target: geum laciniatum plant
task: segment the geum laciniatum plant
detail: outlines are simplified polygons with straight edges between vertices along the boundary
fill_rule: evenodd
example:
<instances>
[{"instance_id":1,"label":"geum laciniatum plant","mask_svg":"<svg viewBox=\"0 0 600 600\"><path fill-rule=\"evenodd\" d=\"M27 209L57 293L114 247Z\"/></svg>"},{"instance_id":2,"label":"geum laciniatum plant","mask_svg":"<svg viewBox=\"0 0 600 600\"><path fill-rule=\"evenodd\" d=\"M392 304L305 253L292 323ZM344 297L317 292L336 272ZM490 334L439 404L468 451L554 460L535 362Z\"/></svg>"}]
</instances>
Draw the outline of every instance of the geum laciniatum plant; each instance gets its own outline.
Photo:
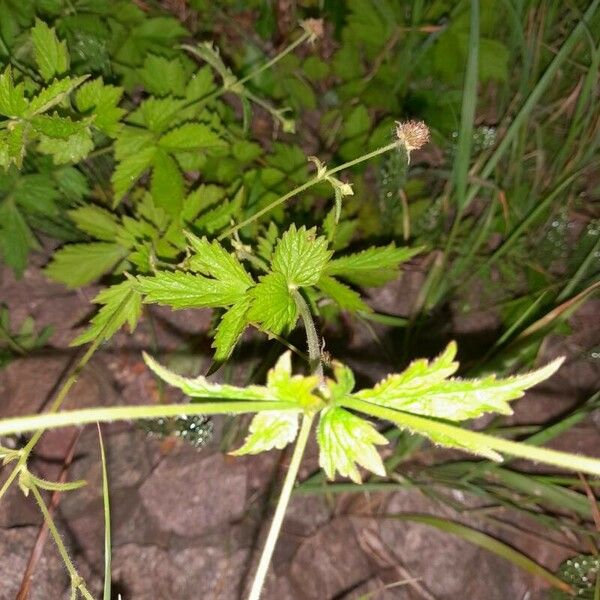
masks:
<instances>
[{"instance_id":1,"label":"geum laciniatum plant","mask_svg":"<svg viewBox=\"0 0 600 600\"><path fill-rule=\"evenodd\" d=\"M9 118L2 129L0 164L20 167L33 140L59 164L77 161L92 149L91 126L101 130L108 139L118 134L116 149L117 166L112 178L116 206L144 174L150 172L150 192L159 197L165 181L179 181L176 205L162 214L147 195L136 196L139 221L90 206L71 211L76 223L101 241L65 246L47 271L72 286L83 285L88 275L82 253L107 254L91 272L91 278L113 271L114 265L126 260L120 282L102 291L94 301L101 306L88 329L74 341L74 345L91 344L75 370L62 387L47 414L0 420L0 435L36 431L23 449L0 448L5 463L13 467L0 491L0 498L14 481L38 503L69 572L73 596L93 597L72 563L39 489L67 491L84 483L59 484L41 479L27 469L30 453L45 429L88 423L202 414L254 414L245 443L232 454L255 454L296 444L250 594L252 600L259 598L305 448L315 422L320 465L330 480L338 474L360 484L365 473L386 476L380 452L389 441L377 430L380 422L389 422L438 445L458 449L499 462L505 454L600 476L600 461L497 438L460 427L458 423L489 413L511 414L509 402L522 396L524 391L551 376L563 362L560 358L538 370L508 378L457 379L456 345L452 342L435 360L417 360L368 389L356 390L352 369L334 360L324 360L315 318L324 302L343 310L367 315L371 310L355 288L380 285L397 277L402 263L420 252L419 248L374 245L358 253L335 253L336 229L341 223L344 197L353 194L351 185L334 175L352 166L387 152L395 152L407 166L411 151L425 144L429 135L424 123L398 123L394 141L332 169L310 156L316 175L248 215L238 212L243 192L227 203L214 228L205 227L206 236L190 225L197 215L193 193L184 201L182 176L173 158L185 151L224 145L205 121L191 122L191 107L228 91L242 96L245 102L260 101L228 69L211 46L190 47L190 51L219 73L224 85L218 89L197 81L179 102L149 99L130 115L131 125L121 130L120 91L97 80L54 76L64 74L69 62L57 60L66 52L49 29L37 24L37 47L53 47L56 60L46 65L39 52L40 68L47 69L34 94L26 94L22 84L15 84L10 67L0 77L0 107ZM146 302L177 308L211 308L219 313L213 344L217 364L227 360L248 326L280 339L286 337L301 321L306 334L308 349L308 374L293 374L290 351L282 355L268 374L266 385L237 386L181 377L145 354L145 362L157 376L191 396L192 403L93 408L58 412L79 371L99 346L125 324L134 330ZM282 232L274 222L263 228L253 245L244 238L244 228L316 185L330 186L334 204L320 228L292 225ZM57 116L53 111L75 92L72 116ZM187 121L174 127L164 124L166 106ZM318 23L305 23L304 41L318 34ZM273 116L288 130L292 127L283 112L272 109ZM27 247L12 263L22 269ZM164 250L157 257L149 238Z\"/></svg>"}]
</instances>

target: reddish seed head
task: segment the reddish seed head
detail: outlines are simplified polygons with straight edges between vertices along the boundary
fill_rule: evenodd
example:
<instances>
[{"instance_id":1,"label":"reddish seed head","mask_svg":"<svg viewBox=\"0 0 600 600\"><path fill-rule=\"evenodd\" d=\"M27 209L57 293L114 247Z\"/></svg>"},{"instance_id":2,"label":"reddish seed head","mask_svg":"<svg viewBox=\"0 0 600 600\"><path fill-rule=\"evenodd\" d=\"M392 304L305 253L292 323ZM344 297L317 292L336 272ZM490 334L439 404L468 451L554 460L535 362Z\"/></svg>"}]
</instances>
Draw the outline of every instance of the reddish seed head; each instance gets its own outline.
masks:
<instances>
[{"instance_id":1,"label":"reddish seed head","mask_svg":"<svg viewBox=\"0 0 600 600\"><path fill-rule=\"evenodd\" d=\"M430 133L429 129L425 123L421 121L410 120L405 122L396 121L396 134L398 138L405 146L408 152L419 149L429 141L430 137Z\"/></svg>"}]
</instances>

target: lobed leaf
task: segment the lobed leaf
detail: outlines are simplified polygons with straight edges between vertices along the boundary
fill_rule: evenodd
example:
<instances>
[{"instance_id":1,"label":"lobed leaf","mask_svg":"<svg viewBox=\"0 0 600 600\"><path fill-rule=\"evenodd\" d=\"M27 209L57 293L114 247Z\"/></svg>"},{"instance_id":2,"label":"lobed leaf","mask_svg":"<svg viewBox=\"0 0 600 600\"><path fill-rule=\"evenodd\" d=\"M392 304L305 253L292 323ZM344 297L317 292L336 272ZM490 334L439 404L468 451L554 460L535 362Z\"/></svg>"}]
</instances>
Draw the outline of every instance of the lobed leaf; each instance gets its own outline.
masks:
<instances>
[{"instance_id":1,"label":"lobed leaf","mask_svg":"<svg viewBox=\"0 0 600 600\"><path fill-rule=\"evenodd\" d=\"M334 479L337 470L342 476L348 477L360 485L361 479L357 464L378 475L385 476L386 472L380 456L375 446L387 444L388 440L382 435L366 420L357 416L342 408L336 407L328 407L321 412L317 434L317 438L320 450L319 459L319 464L323 468L329 479Z\"/></svg>"},{"instance_id":2,"label":"lobed leaf","mask_svg":"<svg viewBox=\"0 0 600 600\"><path fill-rule=\"evenodd\" d=\"M284 275L288 284L292 286L309 286L317 283L325 267L331 256L326 238L321 236L317 237L315 228L308 230L303 226L298 230L294 224L286 231L278 242L273 253L271 267L273 271Z\"/></svg>"},{"instance_id":3,"label":"lobed leaf","mask_svg":"<svg viewBox=\"0 0 600 600\"><path fill-rule=\"evenodd\" d=\"M344 278L357 285L372 286L382 285L397 277L400 264L408 260L420 252L421 248L396 247L393 243L384 247L372 247L360 252L333 259L326 266L324 272L328 275L336 275Z\"/></svg>"},{"instance_id":4,"label":"lobed leaf","mask_svg":"<svg viewBox=\"0 0 600 600\"><path fill-rule=\"evenodd\" d=\"M131 280L127 279L121 283L110 287L102 291L94 298L93 302L102 306L98 313L93 317L87 330L71 342L72 347L96 340L102 341L110 339L124 324L128 323L130 331L134 330L140 317L142 308L141 297L134 284Z\"/></svg>"},{"instance_id":5,"label":"lobed leaf","mask_svg":"<svg viewBox=\"0 0 600 600\"><path fill-rule=\"evenodd\" d=\"M256 414L251 421L249 428L249 433L245 440L244 444L237 450L229 453L235 455L256 454L273 449L282 449L296 438L298 430L298 419L299 411L281 410L283 411L267 411Z\"/></svg>"},{"instance_id":6,"label":"lobed leaf","mask_svg":"<svg viewBox=\"0 0 600 600\"><path fill-rule=\"evenodd\" d=\"M217 327L212 347L216 349L214 359L217 361L224 361L230 356L239 338L248 324L247 315L250 305L250 298L243 298L231 306L223 315Z\"/></svg>"},{"instance_id":7,"label":"lobed leaf","mask_svg":"<svg viewBox=\"0 0 600 600\"><path fill-rule=\"evenodd\" d=\"M252 302L248 315L248 320L256 324L264 330L279 334L286 328L295 326L298 316L298 312L296 304L290 292L285 276L281 273L270 273L261 277L259 283L249 291Z\"/></svg>"},{"instance_id":8,"label":"lobed leaf","mask_svg":"<svg viewBox=\"0 0 600 600\"><path fill-rule=\"evenodd\" d=\"M479 379L448 378L458 369L458 363L453 361L456 354L456 344L452 341L441 355L430 363L423 359L415 361L402 373L391 375L379 383L372 389L356 392L355 397L377 404L406 412L456 421L476 418L487 412L495 412L503 414L512 414L512 410L508 402L523 396L525 390L550 377L560 366L564 359L556 359L541 369L520 375L497 380L494 375Z\"/></svg>"},{"instance_id":9,"label":"lobed leaf","mask_svg":"<svg viewBox=\"0 0 600 600\"><path fill-rule=\"evenodd\" d=\"M69 55L65 42L59 41L56 35L55 30L39 19L36 19L35 25L31 30L31 35L34 51L34 57L40 72L46 82L56 75L61 75L67 71L69 67Z\"/></svg>"}]
</instances>

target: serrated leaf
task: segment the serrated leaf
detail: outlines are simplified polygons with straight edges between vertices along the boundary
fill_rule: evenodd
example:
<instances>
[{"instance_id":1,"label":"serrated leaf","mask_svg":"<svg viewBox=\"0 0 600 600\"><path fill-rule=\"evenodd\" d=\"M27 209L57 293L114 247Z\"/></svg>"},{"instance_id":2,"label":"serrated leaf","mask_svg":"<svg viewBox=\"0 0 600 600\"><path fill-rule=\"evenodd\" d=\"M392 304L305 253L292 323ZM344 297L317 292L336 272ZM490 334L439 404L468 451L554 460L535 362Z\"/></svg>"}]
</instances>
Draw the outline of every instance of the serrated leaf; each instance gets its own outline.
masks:
<instances>
[{"instance_id":1,"label":"serrated leaf","mask_svg":"<svg viewBox=\"0 0 600 600\"><path fill-rule=\"evenodd\" d=\"M525 390L550 377L562 365L563 359L557 359L539 370L499 380L493 375L480 379L469 380L454 378L447 379L458 369L458 363L453 361L456 354L456 346L453 341L441 355L430 363L423 359L415 361L401 374L392 375L377 384L373 389L360 391L354 396L372 403L416 414L457 421L476 418L487 412L494 412L504 414L512 414L512 410L508 402L523 396Z\"/></svg>"},{"instance_id":2,"label":"serrated leaf","mask_svg":"<svg viewBox=\"0 0 600 600\"><path fill-rule=\"evenodd\" d=\"M184 152L216 147L225 147L227 143L206 125L199 123L187 123L168 132L161 137L158 142L159 146L171 152Z\"/></svg>"},{"instance_id":3,"label":"serrated leaf","mask_svg":"<svg viewBox=\"0 0 600 600\"><path fill-rule=\"evenodd\" d=\"M37 132L49 137L54 138L66 139L73 135L83 132L86 128L88 123L84 121L74 121L69 118L56 115L48 115L44 114L34 116L30 121L31 125Z\"/></svg>"},{"instance_id":4,"label":"serrated leaf","mask_svg":"<svg viewBox=\"0 0 600 600\"><path fill-rule=\"evenodd\" d=\"M186 265L189 269L202 274L211 276L225 281L238 282L242 291L253 285L254 281L244 268L235 255L228 252L223 248L219 242L215 240L209 242L206 237L200 238L188 233L188 239L195 253L186 261Z\"/></svg>"},{"instance_id":5,"label":"serrated leaf","mask_svg":"<svg viewBox=\"0 0 600 600\"><path fill-rule=\"evenodd\" d=\"M40 91L30 102L25 113L28 118L47 111L54 106L58 104L70 93L85 81L89 77L87 75L75 78L66 77L60 80L56 80Z\"/></svg>"},{"instance_id":6,"label":"serrated leaf","mask_svg":"<svg viewBox=\"0 0 600 600\"><path fill-rule=\"evenodd\" d=\"M155 359L143 352L144 360L147 365L158 377L171 385L180 389L187 395L193 398L212 399L230 399L276 401L278 400L266 387L262 386L252 385L245 387L240 387L224 384L213 383L208 381L205 377L201 376L194 378L188 378L173 372L161 365Z\"/></svg>"},{"instance_id":7,"label":"serrated leaf","mask_svg":"<svg viewBox=\"0 0 600 600\"><path fill-rule=\"evenodd\" d=\"M30 250L38 247L37 242L21 213L12 200L8 200L0 205L0 249L3 258L7 265L11 267L19 277L23 272L27 263L27 256Z\"/></svg>"},{"instance_id":8,"label":"serrated leaf","mask_svg":"<svg viewBox=\"0 0 600 600\"><path fill-rule=\"evenodd\" d=\"M45 81L49 81L52 77L65 73L69 67L69 55L65 42L59 41L56 35L55 30L37 18L35 25L31 30L31 34L34 50L34 56L40 72Z\"/></svg>"},{"instance_id":9,"label":"serrated leaf","mask_svg":"<svg viewBox=\"0 0 600 600\"><path fill-rule=\"evenodd\" d=\"M372 286L378 286L397 278L400 264L421 252L421 248L396 247L393 243L384 247L372 247L360 252L332 259L325 267L325 274L330 275L336 275L344 278L357 285Z\"/></svg>"},{"instance_id":10,"label":"serrated leaf","mask_svg":"<svg viewBox=\"0 0 600 600\"><path fill-rule=\"evenodd\" d=\"M153 276L138 276L138 290L145 295L144 302L165 304L177 309L199 307L227 307L244 298L244 289L240 287L239 283L225 280L210 279L201 275L182 272L174 272L162 271Z\"/></svg>"},{"instance_id":11,"label":"serrated leaf","mask_svg":"<svg viewBox=\"0 0 600 600\"><path fill-rule=\"evenodd\" d=\"M297 305L290 293L285 276L280 273L271 273L260 278L260 282L249 291L252 299L252 305L248 313L248 319L266 331L278 334L282 332L284 328L294 326L298 317Z\"/></svg>"},{"instance_id":12,"label":"serrated leaf","mask_svg":"<svg viewBox=\"0 0 600 600\"><path fill-rule=\"evenodd\" d=\"M143 149L125 158L120 162L117 165L111 179L114 191L115 199L115 204L119 202L146 170L148 170L152 164L156 151L155 147L151 146Z\"/></svg>"},{"instance_id":13,"label":"serrated leaf","mask_svg":"<svg viewBox=\"0 0 600 600\"><path fill-rule=\"evenodd\" d=\"M0 131L0 164L6 167L14 163L20 169L22 166L26 148L28 127L26 123L22 121L11 121L6 131Z\"/></svg>"},{"instance_id":14,"label":"serrated leaf","mask_svg":"<svg viewBox=\"0 0 600 600\"><path fill-rule=\"evenodd\" d=\"M164 98L150 98L142 102L140 106L128 117L131 122L146 126L149 130L155 133L161 133L181 121L181 112L185 104L185 100L176 99L172 97L166 97Z\"/></svg>"},{"instance_id":15,"label":"serrated leaf","mask_svg":"<svg viewBox=\"0 0 600 600\"><path fill-rule=\"evenodd\" d=\"M180 214L184 196L184 183L183 176L175 160L168 154L158 147L153 155L151 185L150 190L156 206L163 208L167 213L174 216Z\"/></svg>"},{"instance_id":16,"label":"serrated leaf","mask_svg":"<svg viewBox=\"0 0 600 600\"><path fill-rule=\"evenodd\" d=\"M27 107L27 100L25 99L24 84L20 83L15 86L13 82L12 72L9 65L0 76L0 114L9 117L19 117L23 115Z\"/></svg>"},{"instance_id":17,"label":"serrated leaf","mask_svg":"<svg viewBox=\"0 0 600 600\"><path fill-rule=\"evenodd\" d=\"M91 320L87 330L70 343L74 346L81 345L96 339L109 340L126 322L133 333L141 314L141 296L137 291L133 282L128 279L117 285L112 286L99 293L94 299L94 303L103 305L99 311Z\"/></svg>"},{"instance_id":18,"label":"serrated leaf","mask_svg":"<svg viewBox=\"0 0 600 600\"><path fill-rule=\"evenodd\" d=\"M229 453L237 456L249 454L257 454L274 449L282 449L294 440L298 431L298 421L299 411L281 410L283 411L267 411L256 414L251 421L249 428L249 433L245 440L244 444L237 450Z\"/></svg>"},{"instance_id":19,"label":"serrated leaf","mask_svg":"<svg viewBox=\"0 0 600 600\"><path fill-rule=\"evenodd\" d=\"M246 316L250 306L250 302L249 298L244 298L236 303L228 310L223 315L217 327L212 347L216 349L214 359L217 361L224 361L230 356L239 338L248 324Z\"/></svg>"},{"instance_id":20,"label":"serrated leaf","mask_svg":"<svg viewBox=\"0 0 600 600\"><path fill-rule=\"evenodd\" d=\"M186 85L186 72L181 61L177 58L170 60L164 57L155 55L148 55L145 59L143 68L138 72L148 92L159 97L171 94L178 96L184 96Z\"/></svg>"},{"instance_id":21,"label":"serrated leaf","mask_svg":"<svg viewBox=\"0 0 600 600\"><path fill-rule=\"evenodd\" d=\"M98 239L105 241L114 241L118 234L120 225L114 214L100 207L90 204L73 210L69 211L69 215L80 230Z\"/></svg>"},{"instance_id":22,"label":"serrated leaf","mask_svg":"<svg viewBox=\"0 0 600 600\"><path fill-rule=\"evenodd\" d=\"M316 229L307 230L304 226L298 229L292 224L279 241L276 246L273 254L271 267L273 271L284 275L289 285L296 286L309 286L317 283L331 255L326 238L316 235Z\"/></svg>"},{"instance_id":23,"label":"serrated leaf","mask_svg":"<svg viewBox=\"0 0 600 600\"><path fill-rule=\"evenodd\" d=\"M317 283L317 287L334 301L341 309L356 312L372 312L372 310L362 299L359 294L348 286L338 281L334 278L323 274Z\"/></svg>"},{"instance_id":24,"label":"serrated leaf","mask_svg":"<svg viewBox=\"0 0 600 600\"><path fill-rule=\"evenodd\" d=\"M328 407L321 412L317 434L317 438L320 450L319 459L319 464L323 468L329 479L334 479L337 470L342 476L348 477L360 485L361 479L357 464L381 477L386 475L383 463L375 446L387 444L388 440L382 435L367 421L339 407Z\"/></svg>"},{"instance_id":25,"label":"serrated leaf","mask_svg":"<svg viewBox=\"0 0 600 600\"><path fill-rule=\"evenodd\" d=\"M119 131L121 126L120 121L126 111L118 107L120 101L123 93L123 88L113 86L113 85L104 84L102 79L98 78L83 84L77 91L75 98L75 103L78 109L83 112L93 112L94 118L94 126L106 134L111 137L115 137Z\"/></svg>"},{"instance_id":26,"label":"serrated leaf","mask_svg":"<svg viewBox=\"0 0 600 600\"><path fill-rule=\"evenodd\" d=\"M51 155L55 164L61 164L74 163L78 162L84 158L93 150L94 146L89 127L85 127L74 134L65 139L54 138L41 134L39 139L38 150L45 154Z\"/></svg>"},{"instance_id":27,"label":"serrated leaf","mask_svg":"<svg viewBox=\"0 0 600 600\"><path fill-rule=\"evenodd\" d=\"M83 286L110 272L125 257L125 250L118 244L102 242L92 242L66 245L55 253L51 263L46 267L45 272L47 276L72 288Z\"/></svg>"},{"instance_id":28,"label":"serrated leaf","mask_svg":"<svg viewBox=\"0 0 600 600\"><path fill-rule=\"evenodd\" d=\"M323 404L322 400L312 392L318 387L319 380L316 375L308 376L296 375L292 375L291 352L288 351L281 355L273 368L269 370L267 377L267 386L277 398L283 401L296 402L306 410L311 411L320 408Z\"/></svg>"}]
</instances>

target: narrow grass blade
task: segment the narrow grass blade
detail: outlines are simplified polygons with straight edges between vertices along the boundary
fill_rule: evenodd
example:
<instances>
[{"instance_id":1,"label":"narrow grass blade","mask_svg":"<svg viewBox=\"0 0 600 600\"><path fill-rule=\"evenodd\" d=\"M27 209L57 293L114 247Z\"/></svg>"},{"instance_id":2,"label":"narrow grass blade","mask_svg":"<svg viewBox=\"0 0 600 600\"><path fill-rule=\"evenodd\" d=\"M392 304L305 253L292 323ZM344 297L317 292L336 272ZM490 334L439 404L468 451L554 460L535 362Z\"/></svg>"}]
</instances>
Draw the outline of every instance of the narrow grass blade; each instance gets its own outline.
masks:
<instances>
[{"instance_id":1,"label":"narrow grass blade","mask_svg":"<svg viewBox=\"0 0 600 600\"><path fill-rule=\"evenodd\" d=\"M459 212L463 209L466 203L466 193L473 135L473 131L477 99L479 48L480 29L479 22L479 0L471 0L470 19L470 28L467 61L462 100L461 119L454 170L454 182Z\"/></svg>"},{"instance_id":2,"label":"narrow grass blade","mask_svg":"<svg viewBox=\"0 0 600 600\"><path fill-rule=\"evenodd\" d=\"M573 593L572 588L565 582L517 550L491 536L461 524L449 520L427 515L408 513L402 513L394 515L387 515L387 518L392 518L424 524L459 537L507 560L523 570L543 579L552 586L566 593Z\"/></svg>"},{"instance_id":3,"label":"narrow grass blade","mask_svg":"<svg viewBox=\"0 0 600 600\"><path fill-rule=\"evenodd\" d=\"M99 437L100 451L102 466L103 504L105 531L104 547L105 551L104 572L104 583L103 600L111 600L111 564L112 560L111 551L111 529L110 506L108 478L107 471L106 458L101 429L99 423L97 424Z\"/></svg>"}]
</instances>

